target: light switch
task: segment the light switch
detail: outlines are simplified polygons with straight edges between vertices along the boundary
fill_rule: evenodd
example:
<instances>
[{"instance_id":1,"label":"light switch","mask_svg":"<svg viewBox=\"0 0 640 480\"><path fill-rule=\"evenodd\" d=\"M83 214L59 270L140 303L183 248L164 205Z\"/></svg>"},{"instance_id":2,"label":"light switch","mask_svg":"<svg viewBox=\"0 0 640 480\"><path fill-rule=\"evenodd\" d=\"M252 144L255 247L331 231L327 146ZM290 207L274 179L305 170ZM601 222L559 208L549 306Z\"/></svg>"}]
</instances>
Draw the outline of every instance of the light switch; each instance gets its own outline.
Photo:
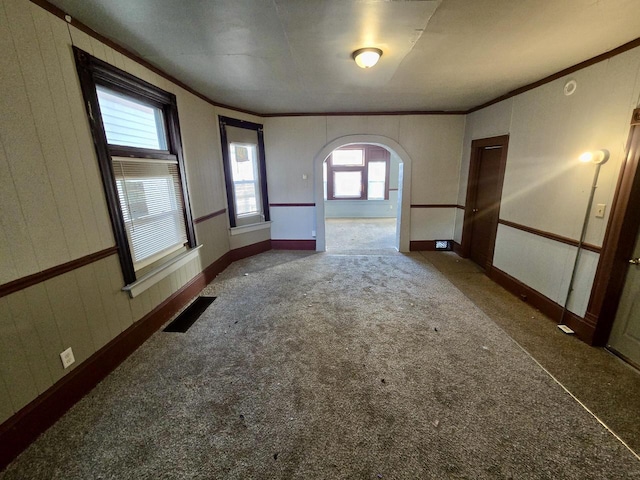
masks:
<instances>
[{"instance_id":1,"label":"light switch","mask_svg":"<svg viewBox=\"0 0 640 480\"><path fill-rule=\"evenodd\" d=\"M302 177L303 180L307 180L308 177L307 174L303 174Z\"/></svg>"},{"instance_id":2,"label":"light switch","mask_svg":"<svg viewBox=\"0 0 640 480\"><path fill-rule=\"evenodd\" d=\"M597 204L595 215L596 218L604 218L606 206L606 204Z\"/></svg>"}]
</instances>

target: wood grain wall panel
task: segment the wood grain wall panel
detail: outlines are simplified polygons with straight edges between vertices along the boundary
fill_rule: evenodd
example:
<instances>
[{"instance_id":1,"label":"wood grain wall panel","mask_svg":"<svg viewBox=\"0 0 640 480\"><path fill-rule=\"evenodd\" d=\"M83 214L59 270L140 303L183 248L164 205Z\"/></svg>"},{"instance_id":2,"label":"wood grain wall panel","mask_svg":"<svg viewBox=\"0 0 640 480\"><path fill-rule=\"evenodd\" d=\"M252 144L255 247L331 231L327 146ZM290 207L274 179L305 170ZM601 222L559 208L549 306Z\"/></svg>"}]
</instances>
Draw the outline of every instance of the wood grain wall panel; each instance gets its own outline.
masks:
<instances>
[{"instance_id":1,"label":"wood grain wall panel","mask_svg":"<svg viewBox=\"0 0 640 480\"><path fill-rule=\"evenodd\" d=\"M12 246L5 231L11 229L11 226L4 220L4 214L0 214L0 284L6 283L13 279L18 278L17 272L12 253ZM0 195L0 204L4 206L5 205L3 195ZM2 173L0 173L0 185L4 184L2 181ZM0 164L0 170L3 168Z\"/></svg>"},{"instance_id":2,"label":"wood grain wall panel","mask_svg":"<svg viewBox=\"0 0 640 480\"><path fill-rule=\"evenodd\" d=\"M25 0L5 0L0 5L0 97L0 170L2 210L0 217L0 239L3 243L0 278L6 283L113 246L114 240L94 147L90 133L71 48L72 43L105 61L178 95L187 162L188 180L199 205L214 205L216 211L224 208L225 198L220 188L223 179L216 125L217 109L63 21ZM62 369L59 353L70 346L75 350L76 366L186 285L208 265L229 251L227 216L221 215L203 222L199 231L201 256L161 281L135 299L122 292L123 280L117 256L113 255L0 298L0 362L0 404L0 419L5 419L71 371Z\"/></svg>"},{"instance_id":3,"label":"wood grain wall panel","mask_svg":"<svg viewBox=\"0 0 640 480\"><path fill-rule=\"evenodd\" d=\"M53 312L53 316L58 327L63 344L63 349L72 347L77 364L83 361L96 351L95 343L90 331L84 309L80 300L77 282L73 274L66 274L48 280L44 283Z\"/></svg>"},{"instance_id":4,"label":"wood grain wall panel","mask_svg":"<svg viewBox=\"0 0 640 480\"><path fill-rule=\"evenodd\" d=\"M13 24L13 30L19 31L18 25L24 23L24 9L16 8L16 0L5 1L5 9L0 12L0 86L3 93L0 97L1 124L0 135L5 151L23 215L33 244L37 246L35 253L39 269L45 269L65 262L70 259L51 184L47 172L24 82L8 24ZM27 9L27 18L32 21ZM3 15L6 10L9 15Z\"/></svg>"},{"instance_id":5,"label":"wood grain wall panel","mask_svg":"<svg viewBox=\"0 0 640 480\"><path fill-rule=\"evenodd\" d=\"M115 337L110 330L99 289L95 272L91 265L73 271L79 288L79 298L83 305L86 318L90 320L88 323L95 346L99 349Z\"/></svg>"},{"instance_id":6,"label":"wood grain wall panel","mask_svg":"<svg viewBox=\"0 0 640 480\"><path fill-rule=\"evenodd\" d=\"M106 53L105 45L97 39L90 37L90 40L92 48L93 55L99 59L104 61L108 61Z\"/></svg>"},{"instance_id":7,"label":"wood grain wall panel","mask_svg":"<svg viewBox=\"0 0 640 480\"><path fill-rule=\"evenodd\" d=\"M39 334L36 328L34 320L30 311L25 306L25 299L24 292L18 292L7 297L6 305L13 319L16 330L19 340L23 347L28 361L29 367L36 385L39 395L47 390L53 383L52 376L47 365L49 360L44 352L43 343L43 339Z\"/></svg>"},{"instance_id":8,"label":"wood grain wall panel","mask_svg":"<svg viewBox=\"0 0 640 480\"><path fill-rule=\"evenodd\" d=\"M142 300L140 296L137 296L129 301L130 306L132 313L132 318L136 321L144 316Z\"/></svg>"},{"instance_id":9,"label":"wood grain wall panel","mask_svg":"<svg viewBox=\"0 0 640 480\"><path fill-rule=\"evenodd\" d=\"M0 371L4 380L11 383L11 388L9 392L9 397L13 410L16 411L23 407L38 395L38 390L28 365L28 362L24 350L21 344L18 340L18 335L5 298L0 299Z\"/></svg>"},{"instance_id":10,"label":"wood grain wall panel","mask_svg":"<svg viewBox=\"0 0 640 480\"><path fill-rule=\"evenodd\" d=\"M93 42L92 37L77 28L73 26L69 25L68 27L73 45L85 51L90 54L94 55L93 46Z\"/></svg>"},{"instance_id":11,"label":"wood grain wall panel","mask_svg":"<svg viewBox=\"0 0 640 480\"><path fill-rule=\"evenodd\" d=\"M61 364L59 355L65 348L56 323L54 317L53 312L44 283L41 283L24 290L24 302L22 307L29 311L34 322L34 327L43 340L42 345L43 353L47 361L47 367L54 383L62 377L64 372ZM20 295L22 292L17 292L11 295Z\"/></svg>"},{"instance_id":12,"label":"wood grain wall panel","mask_svg":"<svg viewBox=\"0 0 640 480\"><path fill-rule=\"evenodd\" d=\"M111 338L114 338L123 331L119 321L116 307L111 298L112 292L109 271L106 265L110 260L107 258L94 263L89 266L93 271L103 307L108 328Z\"/></svg>"},{"instance_id":13,"label":"wood grain wall panel","mask_svg":"<svg viewBox=\"0 0 640 480\"><path fill-rule=\"evenodd\" d=\"M72 257L84 256L100 248L101 244L95 216L83 166L80 160L80 151L74 126L66 84L59 57L50 17L44 10L32 4L32 15L39 42L41 54L48 80L50 93L54 106L55 115L53 118L59 131L54 141L61 143L65 153L64 160L68 169L71 183L69 190L73 195L79 217L74 221L78 228L82 230L82 239L84 246L81 256L71 250Z\"/></svg>"},{"instance_id":14,"label":"wood grain wall panel","mask_svg":"<svg viewBox=\"0 0 640 480\"><path fill-rule=\"evenodd\" d=\"M50 54L48 47L51 43L51 39L37 30L32 14L36 5L30 5L29 14L20 19L25 23L18 25L20 37L14 31L15 45L37 133L59 216L58 222L62 226L70 259L77 258L91 253L83 226L65 149L58 115L60 104L60 91L55 89L59 77L55 71L47 70L44 60L45 56ZM47 46L43 52L42 45Z\"/></svg>"},{"instance_id":15,"label":"wood grain wall panel","mask_svg":"<svg viewBox=\"0 0 640 480\"><path fill-rule=\"evenodd\" d=\"M22 211L17 190L14 183L3 145L0 138L0 186L0 203L2 207L0 211L0 222L3 231L3 235L6 240L0 248L2 255L0 263L4 268L0 269L0 285L39 270L34 248L26 221ZM0 85L2 85L2 72L0 67Z\"/></svg>"},{"instance_id":16,"label":"wood grain wall panel","mask_svg":"<svg viewBox=\"0 0 640 480\"><path fill-rule=\"evenodd\" d=\"M9 391L5 382L4 378L0 374L0 423L5 421L15 413L12 407L11 403L9 399Z\"/></svg>"},{"instance_id":17,"label":"wood grain wall panel","mask_svg":"<svg viewBox=\"0 0 640 480\"><path fill-rule=\"evenodd\" d=\"M104 45L105 55L105 61L110 64L115 66L115 63L114 52L112 48L108 46Z\"/></svg>"},{"instance_id":18,"label":"wood grain wall panel","mask_svg":"<svg viewBox=\"0 0 640 480\"><path fill-rule=\"evenodd\" d=\"M115 50L110 47L107 47L111 54L113 62L113 65L120 69L124 69L124 56L119 52Z\"/></svg>"},{"instance_id":19,"label":"wood grain wall panel","mask_svg":"<svg viewBox=\"0 0 640 480\"><path fill-rule=\"evenodd\" d=\"M79 157L73 157L74 167L85 174L78 173L79 181L86 185L86 189L78 186L79 201L87 203L93 209L93 218L96 224L96 232L88 233L90 242L97 251L113 246L115 242L108 213L104 191L102 186L98 164L88 124L71 47L68 28L66 23L55 17L51 16L51 25L66 90L67 94L67 102L70 108L75 137L78 145Z\"/></svg>"},{"instance_id":20,"label":"wood grain wall panel","mask_svg":"<svg viewBox=\"0 0 640 480\"><path fill-rule=\"evenodd\" d=\"M129 295L121 290L124 285L123 275L120 266L119 262L116 255L106 259L105 267L108 269L108 276L111 288L109 297L104 301L111 301L115 306L121 331L127 329L133 322L131 310L129 303Z\"/></svg>"}]
</instances>

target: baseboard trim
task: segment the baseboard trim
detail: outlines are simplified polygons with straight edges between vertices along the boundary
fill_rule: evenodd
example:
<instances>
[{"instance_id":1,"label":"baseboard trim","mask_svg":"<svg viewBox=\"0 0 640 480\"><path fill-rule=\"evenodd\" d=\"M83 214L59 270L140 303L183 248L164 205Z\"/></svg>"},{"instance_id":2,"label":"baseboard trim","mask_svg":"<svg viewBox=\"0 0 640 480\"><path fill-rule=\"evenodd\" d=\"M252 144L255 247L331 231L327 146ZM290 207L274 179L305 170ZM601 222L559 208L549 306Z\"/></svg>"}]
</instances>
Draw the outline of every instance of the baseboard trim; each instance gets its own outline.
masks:
<instances>
[{"instance_id":1,"label":"baseboard trim","mask_svg":"<svg viewBox=\"0 0 640 480\"><path fill-rule=\"evenodd\" d=\"M231 262L234 262L261 253L265 252L272 249L271 240L265 240L260 242L245 246L234 249L229 252Z\"/></svg>"},{"instance_id":2,"label":"baseboard trim","mask_svg":"<svg viewBox=\"0 0 640 480\"><path fill-rule=\"evenodd\" d=\"M410 251L446 251L446 249L436 249L435 244L436 240L411 240L410 243ZM454 244L453 240L448 240L451 246Z\"/></svg>"},{"instance_id":3,"label":"baseboard trim","mask_svg":"<svg viewBox=\"0 0 640 480\"><path fill-rule=\"evenodd\" d=\"M540 311L552 320L558 322L562 319L563 307L541 293L530 287L501 270L495 267L491 267L487 272L488 276L494 281L507 290ZM590 324L587 320L567 310L564 317L564 323L570 327L575 333L578 338L591 345L592 344L595 331L595 326Z\"/></svg>"},{"instance_id":4,"label":"baseboard trim","mask_svg":"<svg viewBox=\"0 0 640 480\"><path fill-rule=\"evenodd\" d=\"M458 255L464 258L464 257L462 250L462 245L454 241L453 244L453 251Z\"/></svg>"},{"instance_id":5,"label":"baseboard trim","mask_svg":"<svg viewBox=\"0 0 640 480\"><path fill-rule=\"evenodd\" d=\"M71 371L46 391L0 425L0 472L4 469L40 435L50 427L76 403L87 394L184 306L190 302L204 287L233 262L271 249L271 240L261 242L232 250L226 253L155 308Z\"/></svg>"},{"instance_id":6,"label":"baseboard trim","mask_svg":"<svg viewBox=\"0 0 640 480\"><path fill-rule=\"evenodd\" d=\"M293 240L288 239L284 240L271 240L271 244L273 249L287 250L316 250L316 240Z\"/></svg>"}]
</instances>

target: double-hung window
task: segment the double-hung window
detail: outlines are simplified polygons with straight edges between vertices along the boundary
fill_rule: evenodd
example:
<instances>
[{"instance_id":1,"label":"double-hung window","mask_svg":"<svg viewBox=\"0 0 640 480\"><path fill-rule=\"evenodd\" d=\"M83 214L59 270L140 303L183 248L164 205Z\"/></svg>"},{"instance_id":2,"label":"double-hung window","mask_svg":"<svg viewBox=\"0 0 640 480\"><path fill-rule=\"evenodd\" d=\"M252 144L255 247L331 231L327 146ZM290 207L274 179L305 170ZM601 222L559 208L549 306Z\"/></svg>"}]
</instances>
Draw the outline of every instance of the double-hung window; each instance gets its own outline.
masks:
<instances>
[{"instance_id":1,"label":"double-hung window","mask_svg":"<svg viewBox=\"0 0 640 480\"><path fill-rule=\"evenodd\" d=\"M331 200L389 200L389 174L390 154L386 149L372 145L351 145L333 151L327 160L325 167L326 191L326 199Z\"/></svg>"},{"instance_id":2,"label":"double-hung window","mask_svg":"<svg viewBox=\"0 0 640 480\"><path fill-rule=\"evenodd\" d=\"M237 227L261 223L269 220L269 211L266 176L265 152L262 125L249 122L220 116L220 129L227 195L230 227Z\"/></svg>"},{"instance_id":3,"label":"double-hung window","mask_svg":"<svg viewBox=\"0 0 640 480\"><path fill-rule=\"evenodd\" d=\"M77 66L99 162L125 282L130 284L195 246L195 240L185 180L175 96L74 48Z\"/></svg>"}]
</instances>

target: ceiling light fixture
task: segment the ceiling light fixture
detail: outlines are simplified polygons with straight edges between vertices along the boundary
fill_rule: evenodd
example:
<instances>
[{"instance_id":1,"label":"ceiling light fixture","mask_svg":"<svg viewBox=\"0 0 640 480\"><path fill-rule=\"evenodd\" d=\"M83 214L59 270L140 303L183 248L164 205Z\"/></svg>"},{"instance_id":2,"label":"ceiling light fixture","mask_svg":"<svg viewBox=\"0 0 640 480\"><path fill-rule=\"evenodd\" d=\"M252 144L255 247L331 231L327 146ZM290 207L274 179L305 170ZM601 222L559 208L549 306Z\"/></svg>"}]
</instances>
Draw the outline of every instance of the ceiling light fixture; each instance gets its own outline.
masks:
<instances>
[{"instance_id":1,"label":"ceiling light fixture","mask_svg":"<svg viewBox=\"0 0 640 480\"><path fill-rule=\"evenodd\" d=\"M368 68L372 67L377 63L383 52L377 48L362 48L353 52L352 56L356 63L360 68Z\"/></svg>"}]
</instances>

